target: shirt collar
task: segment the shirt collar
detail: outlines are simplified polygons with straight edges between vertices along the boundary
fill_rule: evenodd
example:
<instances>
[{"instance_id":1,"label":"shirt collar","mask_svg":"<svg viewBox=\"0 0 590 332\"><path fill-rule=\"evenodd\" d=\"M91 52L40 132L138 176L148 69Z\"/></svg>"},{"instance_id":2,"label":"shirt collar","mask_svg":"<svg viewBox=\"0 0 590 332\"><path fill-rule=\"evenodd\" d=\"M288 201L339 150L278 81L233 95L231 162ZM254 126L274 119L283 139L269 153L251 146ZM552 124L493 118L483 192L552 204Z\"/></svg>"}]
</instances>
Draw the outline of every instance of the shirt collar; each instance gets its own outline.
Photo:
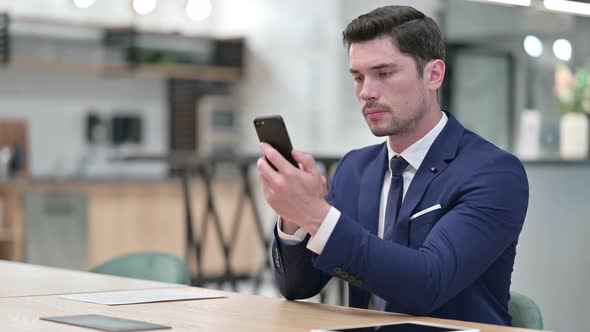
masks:
<instances>
[{"instance_id":1,"label":"shirt collar","mask_svg":"<svg viewBox=\"0 0 590 332\"><path fill-rule=\"evenodd\" d=\"M435 127L420 139L404 150L401 154L394 151L390 145L389 139L387 140L388 156L388 160L391 160L394 156L400 155L416 170L418 170L432 144L441 132L448 121L448 117L445 112L442 112L441 118ZM391 169L389 169L390 173Z\"/></svg>"}]
</instances>

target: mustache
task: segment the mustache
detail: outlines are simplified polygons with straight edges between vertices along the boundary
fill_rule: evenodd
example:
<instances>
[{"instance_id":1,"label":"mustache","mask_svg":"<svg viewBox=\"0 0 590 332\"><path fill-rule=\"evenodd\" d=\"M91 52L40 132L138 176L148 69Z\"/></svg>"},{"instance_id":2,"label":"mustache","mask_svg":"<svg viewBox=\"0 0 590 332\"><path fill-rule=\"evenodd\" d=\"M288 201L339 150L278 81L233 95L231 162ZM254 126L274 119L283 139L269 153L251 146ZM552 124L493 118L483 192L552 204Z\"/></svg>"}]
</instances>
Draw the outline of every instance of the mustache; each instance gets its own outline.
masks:
<instances>
[{"instance_id":1,"label":"mustache","mask_svg":"<svg viewBox=\"0 0 590 332\"><path fill-rule=\"evenodd\" d=\"M363 106L362 110L363 114L366 114L368 110L368 109L373 108L383 109L388 111L392 111L391 110L390 106L373 101L369 101Z\"/></svg>"}]
</instances>

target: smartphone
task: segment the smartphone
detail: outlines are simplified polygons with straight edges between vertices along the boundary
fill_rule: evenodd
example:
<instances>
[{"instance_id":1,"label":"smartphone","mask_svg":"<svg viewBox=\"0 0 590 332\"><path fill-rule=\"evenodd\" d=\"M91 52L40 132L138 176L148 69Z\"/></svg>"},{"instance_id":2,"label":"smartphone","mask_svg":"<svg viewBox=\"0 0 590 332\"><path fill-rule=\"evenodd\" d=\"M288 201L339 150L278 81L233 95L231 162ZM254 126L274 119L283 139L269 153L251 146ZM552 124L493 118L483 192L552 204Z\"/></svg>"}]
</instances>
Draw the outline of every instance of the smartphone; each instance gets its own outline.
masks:
<instances>
[{"instance_id":1,"label":"smartphone","mask_svg":"<svg viewBox=\"0 0 590 332\"><path fill-rule=\"evenodd\" d=\"M453 326L443 325L414 321L405 321L396 323L377 325L371 325L362 327L354 327L334 329L314 329L310 332L479 332L480 330L476 328L461 328Z\"/></svg>"},{"instance_id":2,"label":"smartphone","mask_svg":"<svg viewBox=\"0 0 590 332\"><path fill-rule=\"evenodd\" d=\"M291 142L284 122L280 115L273 115L271 116L256 117L254 120L254 125L260 142L264 142L270 144L274 148L287 160L293 165L298 168L299 166L291 154L292 148ZM274 169L274 165L271 165Z\"/></svg>"}]
</instances>

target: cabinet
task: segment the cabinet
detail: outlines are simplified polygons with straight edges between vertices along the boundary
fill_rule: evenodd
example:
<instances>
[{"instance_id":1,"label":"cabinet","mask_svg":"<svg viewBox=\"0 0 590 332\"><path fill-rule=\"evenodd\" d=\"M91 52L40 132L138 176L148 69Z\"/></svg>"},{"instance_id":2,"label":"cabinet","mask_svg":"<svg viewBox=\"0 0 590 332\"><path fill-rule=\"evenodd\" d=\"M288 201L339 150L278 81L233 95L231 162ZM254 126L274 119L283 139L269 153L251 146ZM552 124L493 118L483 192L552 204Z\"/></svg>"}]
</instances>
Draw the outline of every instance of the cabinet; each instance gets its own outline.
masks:
<instances>
[{"instance_id":1,"label":"cabinet","mask_svg":"<svg viewBox=\"0 0 590 332\"><path fill-rule=\"evenodd\" d=\"M85 192L71 190L67 192L25 192L23 196L23 210L25 227L26 231L23 236L24 251L25 255L24 260L29 263L71 269L86 269L88 264L87 199Z\"/></svg>"},{"instance_id":2,"label":"cabinet","mask_svg":"<svg viewBox=\"0 0 590 332\"><path fill-rule=\"evenodd\" d=\"M0 259L5 259L21 261L23 257L22 254L22 223L21 194L22 187L15 181L0 185L0 221Z\"/></svg>"},{"instance_id":3,"label":"cabinet","mask_svg":"<svg viewBox=\"0 0 590 332\"><path fill-rule=\"evenodd\" d=\"M47 265L60 265L64 262L60 252L65 252L72 257L70 263L83 270L99 264L115 256L138 251L162 251L185 257L186 253L186 234L183 201L181 188L177 181L165 180L138 182L114 181L66 181L62 182L42 181L15 181L0 184L0 193L4 207L4 241L0 241L0 259L23 261L34 259L35 263ZM234 245L234 251L230 263L235 272L252 274L260 265L266 253L258 243L253 215L246 211ZM224 273L225 262L221 244L215 236L213 227L209 227L203 235L206 239L203 249L202 268L203 275L215 276ZM216 205L233 207L237 204L239 179L229 178L217 181L215 193ZM192 201L195 232L201 232L201 217L205 213L204 185L199 181L193 181L190 188L194 194ZM219 208L221 224L228 235L233 216L233 209ZM29 233L40 230L28 229L32 225L41 226L50 237L42 240ZM68 234L80 237L61 243L59 238ZM48 202L58 203L55 211L46 211ZM189 258L194 270L194 258ZM55 245L54 250L46 245ZM71 227L65 231L68 222ZM40 252L44 247L48 251Z\"/></svg>"}]
</instances>

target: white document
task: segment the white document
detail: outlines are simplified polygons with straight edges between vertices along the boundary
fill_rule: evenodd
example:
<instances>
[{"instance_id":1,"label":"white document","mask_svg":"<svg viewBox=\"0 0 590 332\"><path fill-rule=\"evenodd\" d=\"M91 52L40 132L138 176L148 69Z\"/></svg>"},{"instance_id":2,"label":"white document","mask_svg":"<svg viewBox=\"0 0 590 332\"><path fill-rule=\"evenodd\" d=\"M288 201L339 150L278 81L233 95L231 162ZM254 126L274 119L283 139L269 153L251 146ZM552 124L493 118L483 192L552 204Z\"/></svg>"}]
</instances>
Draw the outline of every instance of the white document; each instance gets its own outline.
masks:
<instances>
[{"instance_id":1,"label":"white document","mask_svg":"<svg viewBox=\"0 0 590 332\"><path fill-rule=\"evenodd\" d=\"M227 297L218 293L203 291L199 291L193 288L185 287L179 287L177 288L155 289L121 291L101 292L64 295L58 297L70 300L108 305L118 305L157 302L191 300L210 299Z\"/></svg>"}]
</instances>

